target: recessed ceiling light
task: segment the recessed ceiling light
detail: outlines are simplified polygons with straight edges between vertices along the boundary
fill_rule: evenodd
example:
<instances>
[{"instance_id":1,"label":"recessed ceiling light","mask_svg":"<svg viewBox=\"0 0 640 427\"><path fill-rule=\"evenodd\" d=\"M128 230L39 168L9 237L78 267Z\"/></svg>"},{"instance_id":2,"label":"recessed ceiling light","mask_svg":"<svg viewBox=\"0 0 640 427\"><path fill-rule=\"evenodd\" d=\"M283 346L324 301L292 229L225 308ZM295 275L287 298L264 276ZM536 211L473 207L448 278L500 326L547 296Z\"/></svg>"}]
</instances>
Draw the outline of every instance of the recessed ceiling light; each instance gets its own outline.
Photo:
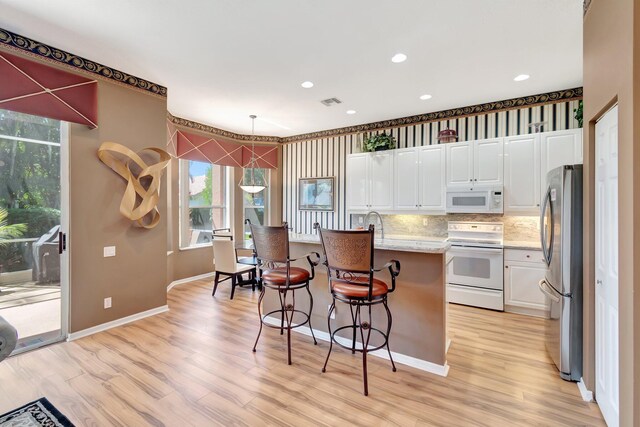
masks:
<instances>
[{"instance_id":1,"label":"recessed ceiling light","mask_svg":"<svg viewBox=\"0 0 640 427\"><path fill-rule=\"evenodd\" d=\"M312 88L314 85L314 83L310 81L306 81L300 84L304 88Z\"/></svg>"},{"instance_id":2,"label":"recessed ceiling light","mask_svg":"<svg viewBox=\"0 0 640 427\"><path fill-rule=\"evenodd\" d=\"M350 115L354 114L357 112L354 110L347 110L346 113Z\"/></svg>"},{"instance_id":3,"label":"recessed ceiling light","mask_svg":"<svg viewBox=\"0 0 640 427\"><path fill-rule=\"evenodd\" d=\"M406 61L407 57L408 56L402 53L396 53L391 59L392 62L396 63L400 63Z\"/></svg>"},{"instance_id":4,"label":"recessed ceiling light","mask_svg":"<svg viewBox=\"0 0 640 427\"><path fill-rule=\"evenodd\" d=\"M428 94L425 94L418 97L422 100L427 100L432 98L432 95Z\"/></svg>"},{"instance_id":5,"label":"recessed ceiling light","mask_svg":"<svg viewBox=\"0 0 640 427\"><path fill-rule=\"evenodd\" d=\"M518 82L526 80L530 78L530 76L526 74L520 74L514 78L514 81Z\"/></svg>"}]
</instances>

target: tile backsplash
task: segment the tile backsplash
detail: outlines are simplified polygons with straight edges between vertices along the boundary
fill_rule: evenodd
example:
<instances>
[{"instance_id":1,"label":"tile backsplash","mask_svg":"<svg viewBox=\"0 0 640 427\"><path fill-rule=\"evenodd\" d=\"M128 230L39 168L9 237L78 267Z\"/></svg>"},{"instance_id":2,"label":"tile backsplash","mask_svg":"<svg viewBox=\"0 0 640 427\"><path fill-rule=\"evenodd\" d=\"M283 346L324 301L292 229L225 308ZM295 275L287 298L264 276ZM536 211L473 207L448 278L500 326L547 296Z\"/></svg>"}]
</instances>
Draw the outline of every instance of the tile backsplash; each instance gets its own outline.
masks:
<instances>
[{"instance_id":1,"label":"tile backsplash","mask_svg":"<svg viewBox=\"0 0 640 427\"><path fill-rule=\"evenodd\" d=\"M416 236L425 237L447 237L447 222L455 221L500 222L504 224L504 239L512 241L526 241L537 242L539 238L539 216L516 216L481 214L450 214L448 215L382 215L384 223L384 230L386 235ZM364 215L354 214L351 218L351 223L354 228L363 225L360 221L364 219ZM374 216L370 221L375 224L377 220Z\"/></svg>"}]
</instances>

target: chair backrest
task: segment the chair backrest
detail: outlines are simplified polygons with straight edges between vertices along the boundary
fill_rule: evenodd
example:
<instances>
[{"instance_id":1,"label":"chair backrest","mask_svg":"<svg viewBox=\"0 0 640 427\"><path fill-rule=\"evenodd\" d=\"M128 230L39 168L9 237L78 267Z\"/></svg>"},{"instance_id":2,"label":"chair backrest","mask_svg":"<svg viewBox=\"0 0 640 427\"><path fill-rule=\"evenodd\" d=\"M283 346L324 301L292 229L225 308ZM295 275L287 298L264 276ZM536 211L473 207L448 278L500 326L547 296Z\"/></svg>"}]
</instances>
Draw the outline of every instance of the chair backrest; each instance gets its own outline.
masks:
<instances>
[{"instance_id":1,"label":"chair backrest","mask_svg":"<svg viewBox=\"0 0 640 427\"><path fill-rule=\"evenodd\" d=\"M374 228L372 224L368 230L331 230L318 228L326 258L326 263L329 270L330 278L332 270L341 272L364 273L370 274L373 267L374 243Z\"/></svg>"},{"instance_id":2,"label":"chair backrest","mask_svg":"<svg viewBox=\"0 0 640 427\"><path fill-rule=\"evenodd\" d=\"M289 258L289 247L288 228L286 222L281 226L265 226L250 224L255 253L262 263L269 262L286 263Z\"/></svg>"},{"instance_id":3,"label":"chair backrest","mask_svg":"<svg viewBox=\"0 0 640 427\"><path fill-rule=\"evenodd\" d=\"M230 273L235 271L236 265L236 257L234 243L232 240L222 239L213 239L213 250L215 269L217 271Z\"/></svg>"},{"instance_id":4,"label":"chair backrest","mask_svg":"<svg viewBox=\"0 0 640 427\"><path fill-rule=\"evenodd\" d=\"M215 239L221 239L219 238L233 240L233 235L231 232L230 228L223 228L219 229L213 229L212 232L212 238Z\"/></svg>"}]
</instances>

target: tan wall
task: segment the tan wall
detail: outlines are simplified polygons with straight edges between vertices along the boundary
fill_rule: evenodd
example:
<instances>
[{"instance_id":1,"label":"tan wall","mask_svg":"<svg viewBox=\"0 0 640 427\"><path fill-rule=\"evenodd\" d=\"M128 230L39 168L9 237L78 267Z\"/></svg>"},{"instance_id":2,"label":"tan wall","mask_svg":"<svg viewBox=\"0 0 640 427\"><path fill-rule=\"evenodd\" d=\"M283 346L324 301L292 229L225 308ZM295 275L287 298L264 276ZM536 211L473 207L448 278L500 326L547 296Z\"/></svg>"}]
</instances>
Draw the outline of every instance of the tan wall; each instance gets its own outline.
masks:
<instances>
[{"instance_id":1,"label":"tan wall","mask_svg":"<svg viewBox=\"0 0 640 427\"><path fill-rule=\"evenodd\" d=\"M167 223L164 217L156 228L149 230L137 228L120 214L119 207L126 182L98 159L97 150L103 141L115 141L135 151L148 147L165 148L166 99L156 97L112 83L99 81L98 96L99 128L93 130L81 125L70 125L70 228L69 232L70 274L70 332L75 332L110 321L161 306L166 305L166 253ZM103 258L103 246L116 246L117 256L112 258ZM104 297L112 297L113 308L103 310ZM166 212L166 198L162 197L159 206L161 212Z\"/></svg>"},{"instance_id":2,"label":"tan wall","mask_svg":"<svg viewBox=\"0 0 640 427\"><path fill-rule=\"evenodd\" d=\"M595 121L617 102L619 107L619 295L620 359L620 421L623 426L640 425L640 394L638 390L640 370L634 361L640 353L638 336L640 329L638 321L640 302L640 294L633 289L639 289L640 276L634 268L640 253L640 226L634 227L634 218L640 210L640 170L634 170L634 164L640 162L640 149L633 149L640 143L635 119L640 113L639 109L634 110L634 32L638 32L638 25L634 23L634 0L619 0L613 1L593 0L584 22L584 170L585 206L584 237L584 275L585 279L584 308L585 332L584 351L584 378L588 388L595 391L595 307L594 303L595 281L594 263L595 259L594 237L595 217L594 212L595 160Z\"/></svg>"}]
</instances>

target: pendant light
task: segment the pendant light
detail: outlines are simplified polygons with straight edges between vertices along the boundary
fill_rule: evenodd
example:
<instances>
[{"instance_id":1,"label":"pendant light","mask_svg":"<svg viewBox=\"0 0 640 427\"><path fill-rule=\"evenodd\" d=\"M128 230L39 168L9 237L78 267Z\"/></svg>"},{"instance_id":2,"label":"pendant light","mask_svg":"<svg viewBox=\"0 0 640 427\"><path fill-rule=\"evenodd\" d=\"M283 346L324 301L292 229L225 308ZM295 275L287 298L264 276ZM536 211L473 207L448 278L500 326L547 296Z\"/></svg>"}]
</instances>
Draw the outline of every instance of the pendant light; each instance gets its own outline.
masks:
<instances>
[{"instance_id":1,"label":"pendant light","mask_svg":"<svg viewBox=\"0 0 640 427\"><path fill-rule=\"evenodd\" d=\"M255 175L255 171L257 164L255 153L254 133L255 129L255 119L258 117L255 115L248 116L252 119L252 136L251 157L249 163L250 176L247 181L247 169L243 167L243 175L241 181L239 185L242 190L248 193L254 194L258 193L266 188L264 178L260 179L256 179Z\"/></svg>"}]
</instances>

